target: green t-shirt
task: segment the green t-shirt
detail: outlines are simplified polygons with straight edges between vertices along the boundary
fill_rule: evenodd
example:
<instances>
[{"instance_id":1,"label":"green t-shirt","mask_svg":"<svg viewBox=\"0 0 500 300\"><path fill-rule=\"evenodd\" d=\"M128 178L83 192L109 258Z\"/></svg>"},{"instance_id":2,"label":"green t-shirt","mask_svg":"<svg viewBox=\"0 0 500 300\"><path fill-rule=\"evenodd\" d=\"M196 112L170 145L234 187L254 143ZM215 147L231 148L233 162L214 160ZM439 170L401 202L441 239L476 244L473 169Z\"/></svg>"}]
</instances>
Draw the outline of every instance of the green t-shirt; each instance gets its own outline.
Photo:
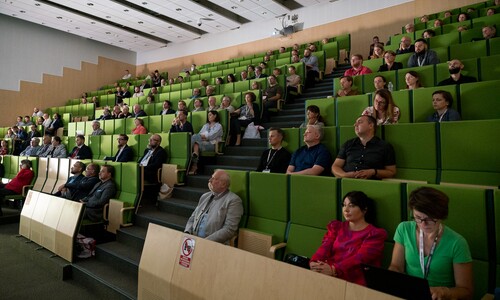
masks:
<instances>
[{"instance_id":1,"label":"green t-shirt","mask_svg":"<svg viewBox=\"0 0 500 300\"><path fill-rule=\"evenodd\" d=\"M455 285L453 269L453 264L473 262L467 242L462 236L445 225L441 239L435 249L430 266L428 277L428 282L431 287L435 286L454 287ZM418 244L416 236L416 223L413 221L399 223L395 233L394 240L405 248L405 265L406 273L413 276L424 278L420 263ZM426 266L428 257L424 257L424 262Z\"/></svg>"}]
</instances>

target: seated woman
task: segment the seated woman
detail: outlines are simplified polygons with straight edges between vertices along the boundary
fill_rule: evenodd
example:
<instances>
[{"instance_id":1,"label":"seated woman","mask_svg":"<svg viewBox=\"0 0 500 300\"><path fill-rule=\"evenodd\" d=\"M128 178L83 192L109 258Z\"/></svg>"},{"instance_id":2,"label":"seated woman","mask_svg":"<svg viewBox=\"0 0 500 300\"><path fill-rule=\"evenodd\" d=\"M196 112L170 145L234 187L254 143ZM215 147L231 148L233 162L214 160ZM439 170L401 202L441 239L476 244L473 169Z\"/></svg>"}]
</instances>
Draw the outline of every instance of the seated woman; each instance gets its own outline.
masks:
<instances>
[{"instance_id":1,"label":"seated woman","mask_svg":"<svg viewBox=\"0 0 500 300\"><path fill-rule=\"evenodd\" d=\"M245 95L245 103L231 114L230 123L230 130L231 144L233 141L235 146L239 146L241 143L241 126L246 127L251 123L258 124L260 119L260 110L258 104L254 103L256 99L256 95L252 92L247 92Z\"/></svg>"},{"instance_id":2,"label":"seated woman","mask_svg":"<svg viewBox=\"0 0 500 300\"><path fill-rule=\"evenodd\" d=\"M382 58L384 55L384 45L380 43L376 43L374 46L373 51L373 53L370 57L369 55L369 59L375 59Z\"/></svg>"},{"instance_id":3,"label":"seated woman","mask_svg":"<svg viewBox=\"0 0 500 300\"><path fill-rule=\"evenodd\" d=\"M198 98L194 100L192 112L203 111L204 111L203 105L203 101L200 99Z\"/></svg>"},{"instance_id":4,"label":"seated woman","mask_svg":"<svg viewBox=\"0 0 500 300\"><path fill-rule=\"evenodd\" d=\"M233 83L237 81L234 75L235 74L229 74L225 77L227 78L227 83Z\"/></svg>"},{"instance_id":5,"label":"seated woman","mask_svg":"<svg viewBox=\"0 0 500 300\"><path fill-rule=\"evenodd\" d=\"M432 104L435 111L433 115L427 117L427 121L431 122L454 121L459 121L461 118L459 113L455 110L451 108L453 103L453 98L451 94L447 91L441 90L437 90L432 95Z\"/></svg>"},{"instance_id":6,"label":"seated woman","mask_svg":"<svg viewBox=\"0 0 500 300\"><path fill-rule=\"evenodd\" d=\"M191 165L188 175L196 175L198 167L198 161L200 152L207 151L215 151L216 144L222 140L223 132L223 128L219 121L219 116L217 111L213 110L208 112L207 118L207 122L202 128L199 133L195 134L191 137L192 157L191 161Z\"/></svg>"},{"instance_id":7,"label":"seated woman","mask_svg":"<svg viewBox=\"0 0 500 300\"><path fill-rule=\"evenodd\" d=\"M122 111L119 115L119 118L129 118L133 117L132 113L130 113L130 109L129 106L125 105L122 107Z\"/></svg>"},{"instance_id":8,"label":"seated woman","mask_svg":"<svg viewBox=\"0 0 500 300\"><path fill-rule=\"evenodd\" d=\"M376 91L379 90L383 89L387 89L387 81L385 77L381 75L377 75L374 79L374 86Z\"/></svg>"},{"instance_id":9,"label":"seated woman","mask_svg":"<svg viewBox=\"0 0 500 300\"><path fill-rule=\"evenodd\" d=\"M233 113L235 110L235 109L231 104L231 98L228 96L224 96L222 99L221 104L219 108L220 109L224 109L228 111L229 113Z\"/></svg>"},{"instance_id":10,"label":"seated woman","mask_svg":"<svg viewBox=\"0 0 500 300\"><path fill-rule=\"evenodd\" d=\"M217 77L215 81L216 86L217 85L224 84L224 81L222 77Z\"/></svg>"},{"instance_id":11,"label":"seated woman","mask_svg":"<svg viewBox=\"0 0 500 300\"><path fill-rule=\"evenodd\" d=\"M405 80L407 88L407 89L411 90L422 87L419 74L415 71L408 71L405 75Z\"/></svg>"},{"instance_id":12,"label":"seated woman","mask_svg":"<svg viewBox=\"0 0 500 300\"><path fill-rule=\"evenodd\" d=\"M53 114L53 119L49 126L45 130L45 134L48 134L52 136L56 135L58 129L62 127L63 127L63 125L60 114L56 113Z\"/></svg>"},{"instance_id":13,"label":"seated woman","mask_svg":"<svg viewBox=\"0 0 500 300\"><path fill-rule=\"evenodd\" d=\"M399 108L395 104L393 100L392 95L388 90L384 89L375 92L374 101L374 105L366 108L362 113L362 115L368 115L374 117L377 121L377 125L395 124L399 121L400 113Z\"/></svg>"},{"instance_id":14,"label":"seated woman","mask_svg":"<svg viewBox=\"0 0 500 300\"><path fill-rule=\"evenodd\" d=\"M307 128L308 125L317 125L324 126L324 122L323 118L320 113L320 109L318 106L314 105L310 105L307 107L306 118L307 116L307 121L302 123L299 128Z\"/></svg>"},{"instance_id":15,"label":"seated woman","mask_svg":"<svg viewBox=\"0 0 500 300\"><path fill-rule=\"evenodd\" d=\"M10 138L12 139L17 137L17 136L14 132L12 128L9 127L6 134L4 138Z\"/></svg>"},{"instance_id":16,"label":"seated woman","mask_svg":"<svg viewBox=\"0 0 500 300\"><path fill-rule=\"evenodd\" d=\"M32 169L32 164L30 160L25 159L20 162L20 170L17 174L9 183L5 184L0 184L0 203L2 203L6 195L15 195L22 194L23 187L30 184L32 180L35 175ZM1 206L0 207L0 216L2 215Z\"/></svg>"},{"instance_id":17,"label":"seated woman","mask_svg":"<svg viewBox=\"0 0 500 300\"><path fill-rule=\"evenodd\" d=\"M343 199L342 206L343 215L346 220L343 222L336 220L329 223L327 227L328 231L325 235L321 245L311 259L310 264L311 270L320 273L340 278L350 282L362 285L366 285L362 269L361 264L366 264L380 266L383 256L384 242L388 236L385 230L375 227L372 223L374 220L374 201L368 197L365 193L357 191L353 191L346 194Z\"/></svg>"},{"instance_id":18,"label":"seated woman","mask_svg":"<svg viewBox=\"0 0 500 300\"><path fill-rule=\"evenodd\" d=\"M147 134L148 132L146 128L144 127L144 123L143 119L137 118L134 121L134 122L136 126L132 131L131 134Z\"/></svg>"},{"instance_id":19,"label":"seated woman","mask_svg":"<svg viewBox=\"0 0 500 300\"><path fill-rule=\"evenodd\" d=\"M289 66L288 69L289 74L286 78L286 103L293 103L298 92L298 88L301 82L301 78L300 76L296 74L296 70L295 66Z\"/></svg>"},{"instance_id":20,"label":"seated woman","mask_svg":"<svg viewBox=\"0 0 500 300\"><path fill-rule=\"evenodd\" d=\"M251 90L260 90L261 88L261 83L257 81L253 81L251 84Z\"/></svg>"},{"instance_id":21,"label":"seated woman","mask_svg":"<svg viewBox=\"0 0 500 300\"><path fill-rule=\"evenodd\" d=\"M6 140L2 140L0 143L0 155L5 155L9 153L8 141Z\"/></svg>"},{"instance_id":22,"label":"seated woman","mask_svg":"<svg viewBox=\"0 0 500 300\"><path fill-rule=\"evenodd\" d=\"M396 230L394 238L395 242L391 263L389 269L395 271L427 279L429 283L432 299L472 299L473 284L472 257L466 240L459 234L441 222L448 217L448 206L449 200L446 194L433 188L427 187L422 187L413 191L409 197L408 206L412 212L414 220L400 223Z\"/></svg>"},{"instance_id":23,"label":"seated woman","mask_svg":"<svg viewBox=\"0 0 500 300\"><path fill-rule=\"evenodd\" d=\"M389 71L402 69L404 65L400 62L395 62L396 54L394 51L390 50L387 51L385 51L384 56L383 54L385 64L381 65L378 70L378 72Z\"/></svg>"}]
</instances>

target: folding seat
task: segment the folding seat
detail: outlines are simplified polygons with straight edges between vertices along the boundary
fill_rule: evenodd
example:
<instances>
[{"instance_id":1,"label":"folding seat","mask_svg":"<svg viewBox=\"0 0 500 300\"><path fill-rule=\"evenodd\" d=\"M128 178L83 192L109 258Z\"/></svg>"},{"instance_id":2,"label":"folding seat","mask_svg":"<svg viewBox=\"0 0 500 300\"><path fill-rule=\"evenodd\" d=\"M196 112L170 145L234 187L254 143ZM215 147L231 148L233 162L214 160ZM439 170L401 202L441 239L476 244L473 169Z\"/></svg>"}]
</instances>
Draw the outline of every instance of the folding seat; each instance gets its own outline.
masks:
<instances>
[{"instance_id":1,"label":"folding seat","mask_svg":"<svg viewBox=\"0 0 500 300\"><path fill-rule=\"evenodd\" d=\"M460 43L460 35L458 31L454 32L452 32L445 34L438 35L429 39L429 47L432 49L440 47L447 47L451 45L458 44Z\"/></svg>"},{"instance_id":2,"label":"folding seat","mask_svg":"<svg viewBox=\"0 0 500 300\"><path fill-rule=\"evenodd\" d=\"M243 81L239 81L234 83L234 92L241 92L249 90L250 86L250 80L247 80Z\"/></svg>"},{"instance_id":3,"label":"folding seat","mask_svg":"<svg viewBox=\"0 0 500 300\"><path fill-rule=\"evenodd\" d=\"M395 178L409 180L424 181L430 183L436 183L437 179L438 165L438 152L436 130L436 123L416 123L414 124L407 124L389 125L383 126L383 132L384 140L391 144L395 151L397 171Z\"/></svg>"},{"instance_id":4,"label":"folding seat","mask_svg":"<svg viewBox=\"0 0 500 300\"><path fill-rule=\"evenodd\" d=\"M479 78L479 59L477 58L473 58L469 59L462 60L460 61L464 64L464 68L461 72L461 74L474 77L477 79ZM443 62L439 64L436 64L436 86L441 81L449 78L450 76L447 62Z\"/></svg>"},{"instance_id":5,"label":"folding seat","mask_svg":"<svg viewBox=\"0 0 500 300\"><path fill-rule=\"evenodd\" d=\"M454 100L452 108L453 107L456 111L458 106L457 102L457 87L453 85L446 86L440 86L436 87L420 88L413 90L413 122L426 122L427 117L431 115L435 112L432 105L432 93L438 90L443 90L447 91L451 93Z\"/></svg>"},{"instance_id":6,"label":"folding seat","mask_svg":"<svg viewBox=\"0 0 500 300\"><path fill-rule=\"evenodd\" d=\"M84 123L85 129L84 131L86 135L90 135L93 131L92 125L93 121L88 121L84 122L81 123ZM100 121L98 122L101 124L103 124Z\"/></svg>"},{"instance_id":7,"label":"folding seat","mask_svg":"<svg viewBox=\"0 0 500 300\"><path fill-rule=\"evenodd\" d=\"M482 57L479 59L480 63L480 75L478 79L481 79L481 81L494 80L496 80L500 78L500 55L493 55L495 56Z\"/></svg>"},{"instance_id":8,"label":"folding seat","mask_svg":"<svg viewBox=\"0 0 500 300\"><path fill-rule=\"evenodd\" d=\"M154 115L150 114L148 118L149 120L149 124L148 131L152 133L158 133L162 132L162 116L158 115Z\"/></svg>"},{"instance_id":9,"label":"folding seat","mask_svg":"<svg viewBox=\"0 0 500 300\"><path fill-rule=\"evenodd\" d=\"M282 66L285 65L290 64L291 60L291 57L289 56L285 56L287 57L284 57L277 59L275 63L277 67L278 66Z\"/></svg>"},{"instance_id":10,"label":"folding seat","mask_svg":"<svg viewBox=\"0 0 500 300\"><path fill-rule=\"evenodd\" d=\"M407 68L408 64L408 61L411 55L412 57L413 53L403 53L405 54L400 54L396 55L395 60L397 62L401 62L403 64L403 68Z\"/></svg>"},{"instance_id":11,"label":"folding seat","mask_svg":"<svg viewBox=\"0 0 500 300\"><path fill-rule=\"evenodd\" d=\"M221 70L219 71L212 71L210 74L210 78L214 79L218 77L222 77L223 75Z\"/></svg>"},{"instance_id":12,"label":"folding seat","mask_svg":"<svg viewBox=\"0 0 500 300\"><path fill-rule=\"evenodd\" d=\"M398 91L393 91L392 94L393 100L396 105L399 108L400 112L400 118L398 122L398 124L404 123L408 123L412 122L411 115L411 100L410 91L408 90L400 90ZM373 98L372 101L373 103Z\"/></svg>"},{"instance_id":13,"label":"folding seat","mask_svg":"<svg viewBox=\"0 0 500 300\"><path fill-rule=\"evenodd\" d=\"M363 94L365 95L348 96L344 97L340 97L336 99L336 118L337 122L336 126L353 125L358 117L361 115L365 108L369 106L369 102L370 94Z\"/></svg>"},{"instance_id":14,"label":"folding seat","mask_svg":"<svg viewBox=\"0 0 500 300\"><path fill-rule=\"evenodd\" d=\"M192 88L189 88L181 90L180 97L180 99L184 99L192 97L193 93L193 89Z\"/></svg>"},{"instance_id":15,"label":"folding seat","mask_svg":"<svg viewBox=\"0 0 500 300\"><path fill-rule=\"evenodd\" d=\"M488 55L496 55L500 54L500 38L494 38L488 40L488 46L489 48Z\"/></svg>"},{"instance_id":16,"label":"folding seat","mask_svg":"<svg viewBox=\"0 0 500 300\"><path fill-rule=\"evenodd\" d=\"M492 248L496 241L495 237L488 235L490 228L490 224L489 209L491 199L486 200L486 190L480 188L460 186L432 185L425 185L444 192L449 198L449 213L448 218L444 221L446 225L464 237L468 243L473 260L473 274L474 278L480 278L483 280L474 280L474 299L480 299L487 291L489 282L488 277L489 261L493 259L487 252ZM423 185L408 182L407 191L408 196L414 190Z\"/></svg>"},{"instance_id":17,"label":"folding seat","mask_svg":"<svg viewBox=\"0 0 500 300\"><path fill-rule=\"evenodd\" d=\"M450 57L461 59L466 59L487 56L487 48L486 39L481 41L469 42L456 45L451 45L449 48L450 53Z\"/></svg>"},{"instance_id":18,"label":"folding seat","mask_svg":"<svg viewBox=\"0 0 500 300\"><path fill-rule=\"evenodd\" d=\"M77 123L75 122L72 122L68 123L68 133L67 131L68 136L75 136L76 134L76 129ZM0 132L0 135L1 136L4 136L2 135L1 134Z\"/></svg>"},{"instance_id":19,"label":"folding seat","mask_svg":"<svg viewBox=\"0 0 500 300\"><path fill-rule=\"evenodd\" d=\"M187 81L189 82L183 82L182 81L181 86L180 90L182 91L183 90L187 90L192 89L192 85L191 81Z\"/></svg>"},{"instance_id":20,"label":"folding seat","mask_svg":"<svg viewBox=\"0 0 500 300\"><path fill-rule=\"evenodd\" d=\"M248 216L248 211L249 189L249 171L231 170L224 170L229 174L231 181L230 185L229 190L239 196L243 203L244 211L242 218L240 222L240 227L245 227Z\"/></svg>"},{"instance_id":21,"label":"folding seat","mask_svg":"<svg viewBox=\"0 0 500 300\"><path fill-rule=\"evenodd\" d=\"M295 152L299 147L301 138L302 138L300 135L299 128L282 128L283 132L284 130L284 136L285 134L283 141L282 146L291 153Z\"/></svg>"},{"instance_id":22,"label":"folding seat","mask_svg":"<svg viewBox=\"0 0 500 300\"><path fill-rule=\"evenodd\" d=\"M489 81L465 84L460 85L460 101L461 115L463 120L499 119L500 119L500 102L497 96L500 91L500 80L495 80L493 81Z\"/></svg>"},{"instance_id":23,"label":"folding seat","mask_svg":"<svg viewBox=\"0 0 500 300\"><path fill-rule=\"evenodd\" d=\"M59 159L57 158L49 158L48 165L47 174L47 178L45 182L41 191L41 192L49 194L53 194L52 193L55 187L56 181L57 183L59 164Z\"/></svg>"},{"instance_id":24,"label":"folding seat","mask_svg":"<svg viewBox=\"0 0 500 300\"><path fill-rule=\"evenodd\" d=\"M354 90L356 90L360 93L363 93L363 79L365 75L362 75L358 76L353 76L353 83L351 88ZM340 80L341 78L340 77L336 77L333 81L333 96L337 97L336 96L338 92L341 88Z\"/></svg>"},{"instance_id":25,"label":"folding seat","mask_svg":"<svg viewBox=\"0 0 500 300\"><path fill-rule=\"evenodd\" d=\"M70 167L71 167L70 163L72 163L69 158L60 158L59 161L58 175L57 180L54 186L55 186L54 191L56 191L59 187L67 182L67 179L73 174L70 174Z\"/></svg>"},{"instance_id":26,"label":"folding seat","mask_svg":"<svg viewBox=\"0 0 500 300\"><path fill-rule=\"evenodd\" d=\"M85 122L81 121L83 122L78 122L76 123L76 127L74 136L76 136L76 132L79 132L85 135L87 129L86 127L86 123L88 122ZM90 130L90 133L87 133L87 135L90 134L91 132Z\"/></svg>"},{"instance_id":27,"label":"folding seat","mask_svg":"<svg viewBox=\"0 0 500 300\"><path fill-rule=\"evenodd\" d=\"M114 134L115 128L114 124L115 122L114 118L109 120L104 120L100 121L101 125L101 128L107 133L105 134L111 135L109 134Z\"/></svg>"},{"instance_id":28,"label":"folding seat","mask_svg":"<svg viewBox=\"0 0 500 300\"><path fill-rule=\"evenodd\" d=\"M181 90L181 83L177 83L170 85L171 89L170 87L170 92L176 92Z\"/></svg>"},{"instance_id":29,"label":"folding seat","mask_svg":"<svg viewBox=\"0 0 500 300\"><path fill-rule=\"evenodd\" d=\"M472 27L472 22L471 20L467 20L467 21L460 22L456 22L448 24L443 25L442 28L443 35L451 33L458 33L458 28L461 26L466 26L468 29L469 31ZM431 40L431 45L432 43L432 38ZM470 41L469 39L467 42Z\"/></svg>"},{"instance_id":30,"label":"folding seat","mask_svg":"<svg viewBox=\"0 0 500 300\"><path fill-rule=\"evenodd\" d=\"M343 34L345 35L340 35L333 38L334 40L332 41L337 41L338 43L338 49L341 50L345 50L348 52L350 52L351 46L351 38L350 34Z\"/></svg>"},{"instance_id":31,"label":"folding seat","mask_svg":"<svg viewBox=\"0 0 500 300\"><path fill-rule=\"evenodd\" d=\"M100 151L101 135L91 136L93 135L89 136L87 140L87 144L90 148L92 152L92 159L98 160L99 158L100 160Z\"/></svg>"},{"instance_id":32,"label":"folding seat","mask_svg":"<svg viewBox=\"0 0 500 300\"><path fill-rule=\"evenodd\" d=\"M161 120L162 118L161 125L162 123L161 132L169 132L171 128L173 120L176 116L175 114L170 114L168 115L161 115Z\"/></svg>"},{"instance_id":33,"label":"folding seat","mask_svg":"<svg viewBox=\"0 0 500 300\"><path fill-rule=\"evenodd\" d=\"M363 61L363 66L368 68L374 72L375 73L378 71L379 67L385 63L383 58L377 58L375 59L368 59Z\"/></svg>"},{"instance_id":34,"label":"folding seat","mask_svg":"<svg viewBox=\"0 0 500 300\"><path fill-rule=\"evenodd\" d=\"M338 60L339 56L339 49L338 42L330 42L321 46L323 51L324 49L327 60L329 58L333 58L336 60Z\"/></svg>"},{"instance_id":35,"label":"folding seat","mask_svg":"<svg viewBox=\"0 0 500 300\"><path fill-rule=\"evenodd\" d=\"M177 91L171 91L169 96L169 100L172 101L177 101L181 99L181 91L179 90Z\"/></svg>"},{"instance_id":36,"label":"folding seat","mask_svg":"<svg viewBox=\"0 0 500 300\"><path fill-rule=\"evenodd\" d=\"M235 67L234 71L236 72L234 74L236 78L239 78L240 74L243 70L247 70L247 65L245 64L240 65L239 67Z\"/></svg>"},{"instance_id":37,"label":"folding seat","mask_svg":"<svg viewBox=\"0 0 500 300\"><path fill-rule=\"evenodd\" d=\"M482 1L484 2L481 2L460 7L460 12L468 12L466 11L470 8L472 8L476 11L478 10L486 7L486 2ZM474 18L474 17L475 16L471 17ZM469 13L470 15L470 12Z\"/></svg>"},{"instance_id":38,"label":"folding seat","mask_svg":"<svg viewBox=\"0 0 500 300\"><path fill-rule=\"evenodd\" d=\"M155 115L155 103L150 103L152 104L146 103L141 105L143 109L148 116Z\"/></svg>"},{"instance_id":39,"label":"folding seat","mask_svg":"<svg viewBox=\"0 0 500 300\"><path fill-rule=\"evenodd\" d=\"M382 76L386 79L387 83L392 82L393 84L393 89L397 91L397 81L396 70L392 71L378 72L377 74L378 66L377 69L372 73L361 76L362 80L362 89L363 93L371 93L375 91L375 88L373 82L376 76Z\"/></svg>"},{"instance_id":40,"label":"folding seat","mask_svg":"<svg viewBox=\"0 0 500 300\"><path fill-rule=\"evenodd\" d=\"M316 105L320 109L320 113L324 120L325 126L333 126L336 124L335 107L335 102L334 98L324 98L320 99L314 99L306 100L305 106L305 110L307 114L307 107L311 105Z\"/></svg>"},{"instance_id":41,"label":"folding seat","mask_svg":"<svg viewBox=\"0 0 500 300\"><path fill-rule=\"evenodd\" d=\"M233 93L234 91L234 83L227 83L219 85L219 92L220 94Z\"/></svg>"},{"instance_id":42,"label":"folding seat","mask_svg":"<svg viewBox=\"0 0 500 300\"><path fill-rule=\"evenodd\" d=\"M446 122L440 123L441 159L442 170L441 177L441 182L445 182L492 186L496 187L500 186L500 158L493 154L492 148L484 145L491 145L491 138L497 136L500 123L500 119L493 120L464 121L458 122Z\"/></svg>"},{"instance_id":43,"label":"folding seat","mask_svg":"<svg viewBox=\"0 0 500 300\"><path fill-rule=\"evenodd\" d=\"M107 135L102 135L100 140L99 155L99 159L103 160L105 156L110 157L114 155L116 147L115 148L115 143L113 139L113 135L109 134Z\"/></svg>"},{"instance_id":44,"label":"folding seat","mask_svg":"<svg viewBox=\"0 0 500 300\"><path fill-rule=\"evenodd\" d=\"M418 73L420 78L420 82L423 87L431 87L435 86L434 65L426 65L426 66L407 68L402 69L397 71L397 79L398 85L397 83L398 90L407 89L405 78L406 74L410 71L414 71Z\"/></svg>"},{"instance_id":45,"label":"folding seat","mask_svg":"<svg viewBox=\"0 0 500 300\"><path fill-rule=\"evenodd\" d=\"M198 112L191 112L189 118L191 123L193 127L194 133L198 133L205 124L206 124L207 120L207 112L205 111L202 111Z\"/></svg>"},{"instance_id":46,"label":"folding seat","mask_svg":"<svg viewBox=\"0 0 500 300\"><path fill-rule=\"evenodd\" d=\"M230 69L232 69L236 67L239 67L240 63L239 65L239 62L235 62L233 59L233 62L227 64L227 68Z\"/></svg>"},{"instance_id":47,"label":"folding seat","mask_svg":"<svg viewBox=\"0 0 500 300\"><path fill-rule=\"evenodd\" d=\"M40 191L42 190L44 185L47 178L48 166L48 162L49 158L43 157L37 159L38 164L37 166L38 170L35 182L34 183L32 189L36 191ZM34 162L33 160L32 163Z\"/></svg>"},{"instance_id":48,"label":"folding seat","mask_svg":"<svg viewBox=\"0 0 500 300\"><path fill-rule=\"evenodd\" d=\"M114 131L112 132L105 132L108 134L124 134L125 132L125 119L115 119L114 122Z\"/></svg>"},{"instance_id":49,"label":"folding seat","mask_svg":"<svg viewBox=\"0 0 500 300\"><path fill-rule=\"evenodd\" d=\"M129 136L128 134L129 140L127 144L127 145L132 148L134 156L133 157L133 161L136 162L137 162L139 157L142 157L143 153L144 152L139 152L139 138L141 135L130 134Z\"/></svg>"},{"instance_id":50,"label":"folding seat","mask_svg":"<svg viewBox=\"0 0 500 300\"><path fill-rule=\"evenodd\" d=\"M231 101L231 105L236 109L238 109L242 104L243 99L242 94L241 92L233 92L235 93L230 93L223 95L230 97Z\"/></svg>"},{"instance_id":51,"label":"folding seat","mask_svg":"<svg viewBox=\"0 0 500 300\"><path fill-rule=\"evenodd\" d=\"M234 68L235 67L229 67L223 70L222 71L222 75L225 77L230 74L234 74L235 73ZM226 82L226 78L225 78L224 78L224 82Z\"/></svg>"},{"instance_id":52,"label":"folding seat","mask_svg":"<svg viewBox=\"0 0 500 300\"><path fill-rule=\"evenodd\" d=\"M318 64L320 72L323 72L324 74L326 63L326 58L325 51L321 50L322 51L317 51L312 53L311 55L313 55L317 57L318 59Z\"/></svg>"},{"instance_id":53,"label":"folding seat","mask_svg":"<svg viewBox=\"0 0 500 300\"><path fill-rule=\"evenodd\" d=\"M327 232L326 223L323 228L320 228L292 223L291 222L288 233L286 246L285 251L285 258L288 253L304 256L310 258L317 250L321 245L324 236Z\"/></svg>"},{"instance_id":54,"label":"folding seat","mask_svg":"<svg viewBox=\"0 0 500 300\"><path fill-rule=\"evenodd\" d=\"M415 33L407 33L406 34L405 29L403 26L402 31L403 33L395 35L393 35L390 37L391 45L397 45L399 46L395 48L398 49L401 42L401 38L407 36L411 38L412 44L415 40ZM388 50L386 47L385 50Z\"/></svg>"}]
</instances>

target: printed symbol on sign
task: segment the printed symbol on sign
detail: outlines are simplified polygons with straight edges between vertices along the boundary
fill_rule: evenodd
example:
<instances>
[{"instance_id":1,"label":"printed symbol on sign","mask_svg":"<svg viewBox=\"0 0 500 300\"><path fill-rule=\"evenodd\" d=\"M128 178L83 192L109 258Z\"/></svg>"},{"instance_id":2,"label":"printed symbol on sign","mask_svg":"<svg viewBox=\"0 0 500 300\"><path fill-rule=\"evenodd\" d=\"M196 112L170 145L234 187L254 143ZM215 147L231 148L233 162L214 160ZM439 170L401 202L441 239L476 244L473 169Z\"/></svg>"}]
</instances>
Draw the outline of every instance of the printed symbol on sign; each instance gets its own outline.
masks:
<instances>
[{"instance_id":1,"label":"printed symbol on sign","mask_svg":"<svg viewBox=\"0 0 500 300\"><path fill-rule=\"evenodd\" d=\"M194 241L191 239L186 239L183 244L182 249L183 255L188 256L192 253L194 245Z\"/></svg>"}]
</instances>

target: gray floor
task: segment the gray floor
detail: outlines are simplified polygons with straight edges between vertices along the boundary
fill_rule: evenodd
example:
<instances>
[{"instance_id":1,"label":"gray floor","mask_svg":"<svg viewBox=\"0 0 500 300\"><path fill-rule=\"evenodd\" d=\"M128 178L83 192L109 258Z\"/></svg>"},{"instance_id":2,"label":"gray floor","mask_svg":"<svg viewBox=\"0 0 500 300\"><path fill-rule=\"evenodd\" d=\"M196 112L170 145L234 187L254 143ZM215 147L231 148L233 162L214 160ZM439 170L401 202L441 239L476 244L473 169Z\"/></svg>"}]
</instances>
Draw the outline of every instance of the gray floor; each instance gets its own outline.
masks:
<instances>
[{"instance_id":1,"label":"gray floor","mask_svg":"<svg viewBox=\"0 0 500 300\"><path fill-rule=\"evenodd\" d=\"M16 243L15 238L19 229L19 223L5 224L0 225L0 295L1 300L14 299L49 299L53 300L60 299L70 299L74 300L81 299L98 299L99 297L84 287L79 285L73 280L63 281L57 278L58 274L52 274L48 271L34 264L32 260L16 250L14 243Z\"/></svg>"}]
</instances>

